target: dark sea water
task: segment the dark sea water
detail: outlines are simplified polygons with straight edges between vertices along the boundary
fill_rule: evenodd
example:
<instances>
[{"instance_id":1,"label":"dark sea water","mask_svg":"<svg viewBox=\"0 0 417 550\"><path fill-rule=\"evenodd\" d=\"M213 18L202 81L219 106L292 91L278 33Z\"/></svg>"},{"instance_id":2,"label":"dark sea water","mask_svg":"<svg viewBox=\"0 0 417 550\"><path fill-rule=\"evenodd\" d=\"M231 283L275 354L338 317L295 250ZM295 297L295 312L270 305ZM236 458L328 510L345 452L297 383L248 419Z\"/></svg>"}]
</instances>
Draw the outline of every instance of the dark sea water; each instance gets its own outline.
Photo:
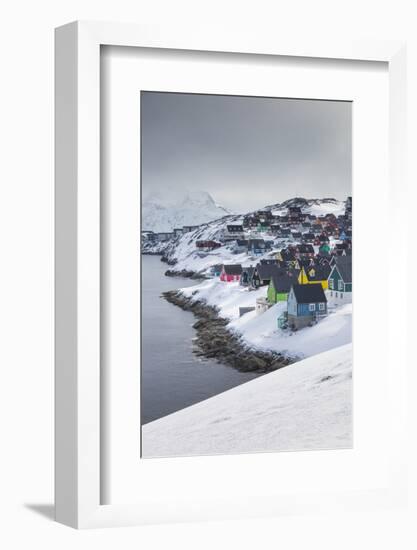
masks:
<instances>
[{"instance_id":1,"label":"dark sea water","mask_svg":"<svg viewBox=\"0 0 417 550\"><path fill-rule=\"evenodd\" d=\"M180 277L176 278L163 276L168 266L160 261L160 257L144 255L142 259L142 320L141 327L142 335L141 396L141 425L201 401L259 376L253 373L241 373L230 367L210 359L198 358L192 352L195 331L192 327L196 320L193 314L167 302L160 294L165 291L195 285L196 281Z\"/></svg>"}]
</instances>

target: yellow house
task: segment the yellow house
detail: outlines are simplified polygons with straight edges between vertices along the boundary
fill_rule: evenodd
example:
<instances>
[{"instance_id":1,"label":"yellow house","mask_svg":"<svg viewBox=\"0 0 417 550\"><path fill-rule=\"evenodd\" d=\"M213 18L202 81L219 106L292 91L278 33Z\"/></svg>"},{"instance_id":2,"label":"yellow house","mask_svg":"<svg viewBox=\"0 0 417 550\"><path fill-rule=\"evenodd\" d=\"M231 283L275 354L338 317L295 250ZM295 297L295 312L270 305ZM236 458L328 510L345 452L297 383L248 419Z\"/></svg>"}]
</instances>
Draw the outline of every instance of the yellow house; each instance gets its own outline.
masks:
<instances>
[{"instance_id":1,"label":"yellow house","mask_svg":"<svg viewBox=\"0 0 417 550\"><path fill-rule=\"evenodd\" d=\"M321 284L323 289L324 290L328 289L328 279L331 270L330 266L323 266L319 267L311 266L306 268L303 266L300 272L298 279L299 284Z\"/></svg>"},{"instance_id":2,"label":"yellow house","mask_svg":"<svg viewBox=\"0 0 417 550\"><path fill-rule=\"evenodd\" d=\"M285 256L282 255L282 251L278 251L275 255L275 259L279 260L281 262L286 262L288 268L293 269L300 269L300 267L299 262L297 258L293 258L289 259Z\"/></svg>"}]
</instances>

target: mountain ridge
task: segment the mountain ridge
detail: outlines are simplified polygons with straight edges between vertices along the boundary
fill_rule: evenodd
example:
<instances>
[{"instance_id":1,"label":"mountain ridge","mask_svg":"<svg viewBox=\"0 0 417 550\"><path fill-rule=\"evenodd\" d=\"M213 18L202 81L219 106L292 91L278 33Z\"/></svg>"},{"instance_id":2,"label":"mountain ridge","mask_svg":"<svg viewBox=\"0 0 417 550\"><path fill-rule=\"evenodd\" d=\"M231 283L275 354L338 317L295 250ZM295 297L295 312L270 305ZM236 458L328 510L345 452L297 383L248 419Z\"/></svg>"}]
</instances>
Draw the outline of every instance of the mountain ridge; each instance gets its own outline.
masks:
<instances>
[{"instance_id":1,"label":"mountain ridge","mask_svg":"<svg viewBox=\"0 0 417 550\"><path fill-rule=\"evenodd\" d=\"M174 199L166 197L155 192L150 194L142 203L142 227L144 231L165 232L169 232L178 227L182 227L185 225L200 225L223 217L230 214L228 210L222 206L217 204L209 193L204 191L189 191L184 194Z\"/></svg>"}]
</instances>

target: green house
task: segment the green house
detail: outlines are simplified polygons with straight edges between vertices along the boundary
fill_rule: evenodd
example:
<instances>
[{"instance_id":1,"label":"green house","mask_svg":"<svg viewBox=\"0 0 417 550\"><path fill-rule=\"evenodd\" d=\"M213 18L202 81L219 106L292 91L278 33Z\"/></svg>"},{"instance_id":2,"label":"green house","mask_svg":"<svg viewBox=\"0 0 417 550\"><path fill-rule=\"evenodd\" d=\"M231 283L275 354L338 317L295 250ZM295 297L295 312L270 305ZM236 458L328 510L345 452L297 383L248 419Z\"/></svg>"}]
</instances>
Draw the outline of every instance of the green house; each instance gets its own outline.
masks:
<instances>
[{"instance_id":1,"label":"green house","mask_svg":"<svg viewBox=\"0 0 417 550\"><path fill-rule=\"evenodd\" d=\"M270 281L268 288L267 295L268 300L271 304L275 304L279 302L287 301L288 295L292 285L297 283L297 273L283 273L285 274L277 273L272 273Z\"/></svg>"},{"instance_id":2,"label":"green house","mask_svg":"<svg viewBox=\"0 0 417 550\"><path fill-rule=\"evenodd\" d=\"M321 245L319 249L319 253L323 255L328 255L330 252L330 248L329 244L325 243Z\"/></svg>"},{"instance_id":3,"label":"green house","mask_svg":"<svg viewBox=\"0 0 417 550\"><path fill-rule=\"evenodd\" d=\"M343 294L347 293L351 295L352 289L352 268L351 257L341 256L336 259L336 262L328 278L328 287L331 292L339 292Z\"/></svg>"},{"instance_id":4,"label":"green house","mask_svg":"<svg viewBox=\"0 0 417 550\"><path fill-rule=\"evenodd\" d=\"M270 228L270 224L268 223L262 223L262 222L258 224L257 229L258 232L265 232L269 230Z\"/></svg>"}]
</instances>

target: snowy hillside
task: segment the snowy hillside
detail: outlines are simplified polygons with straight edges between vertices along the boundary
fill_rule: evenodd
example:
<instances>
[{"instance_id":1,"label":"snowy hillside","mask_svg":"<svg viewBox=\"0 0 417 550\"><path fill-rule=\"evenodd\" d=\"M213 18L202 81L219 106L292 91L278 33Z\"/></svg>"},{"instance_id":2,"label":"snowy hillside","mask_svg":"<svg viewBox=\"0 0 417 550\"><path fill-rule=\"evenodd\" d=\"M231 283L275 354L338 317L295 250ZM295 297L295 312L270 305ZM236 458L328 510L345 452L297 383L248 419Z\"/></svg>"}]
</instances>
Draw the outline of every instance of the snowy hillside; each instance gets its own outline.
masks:
<instances>
[{"instance_id":1,"label":"snowy hillside","mask_svg":"<svg viewBox=\"0 0 417 550\"><path fill-rule=\"evenodd\" d=\"M352 443L352 345L348 344L317 355L256 379L192 406L145 425L143 429L143 457L204 455L270 451L331 449L350 448Z\"/></svg>"},{"instance_id":2,"label":"snowy hillside","mask_svg":"<svg viewBox=\"0 0 417 550\"><path fill-rule=\"evenodd\" d=\"M220 240L224 230L228 224L237 224L242 223L242 215L229 215L222 218L203 224L197 229L184 235L168 245L164 251L170 263L175 265L175 271L193 271L202 274L215 264L230 263L241 263L245 265L255 265L262 257L253 258L247 254L234 254L232 245L226 245L207 253L201 253L196 250L196 240ZM345 202L330 198L320 199L293 198L281 203L265 207L266 210L271 210L274 215L285 215L289 206L299 206L303 212L320 216L330 214L338 215L345 213ZM265 240L274 240L272 236L253 232L250 238L257 238L261 237Z\"/></svg>"},{"instance_id":3,"label":"snowy hillside","mask_svg":"<svg viewBox=\"0 0 417 550\"><path fill-rule=\"evenodd\" d=\"M176 228L182 227L185 225L199 225L222 217L229 214L228 210L216 204L210 194L203 191L197 192L189 192L182 196L172 199L158 193L153 193L149 195L143 200L142 207L142 227L144 231L165 232L169 232Z\"/></svg>"},{"instance_id":4,"label":"snowy hillside","mask_svg":"<svg viewBox=\"0 0 417 550\"><path fill-rule=\"evenodd\" d=\"M254 306L257 298L266 297L267 287L261 287L257 290L253 291L241 286L237 283L225 283L215 279L211 279L200 284L180 290L182 294L196 301L201 301L218 309L220 316L229 320L228 328L240 336L245 343L250 347L265 351L279 352L294 358L308 357L352 342L352 304L347 304L343 306L329 310L329 315L314 326L295 332L279 329L277 325L277 318L287 309L287 302L282 302L274 305L260 316L254 311L239 317L239 307Z\"/></svg>"}]
</instances>

